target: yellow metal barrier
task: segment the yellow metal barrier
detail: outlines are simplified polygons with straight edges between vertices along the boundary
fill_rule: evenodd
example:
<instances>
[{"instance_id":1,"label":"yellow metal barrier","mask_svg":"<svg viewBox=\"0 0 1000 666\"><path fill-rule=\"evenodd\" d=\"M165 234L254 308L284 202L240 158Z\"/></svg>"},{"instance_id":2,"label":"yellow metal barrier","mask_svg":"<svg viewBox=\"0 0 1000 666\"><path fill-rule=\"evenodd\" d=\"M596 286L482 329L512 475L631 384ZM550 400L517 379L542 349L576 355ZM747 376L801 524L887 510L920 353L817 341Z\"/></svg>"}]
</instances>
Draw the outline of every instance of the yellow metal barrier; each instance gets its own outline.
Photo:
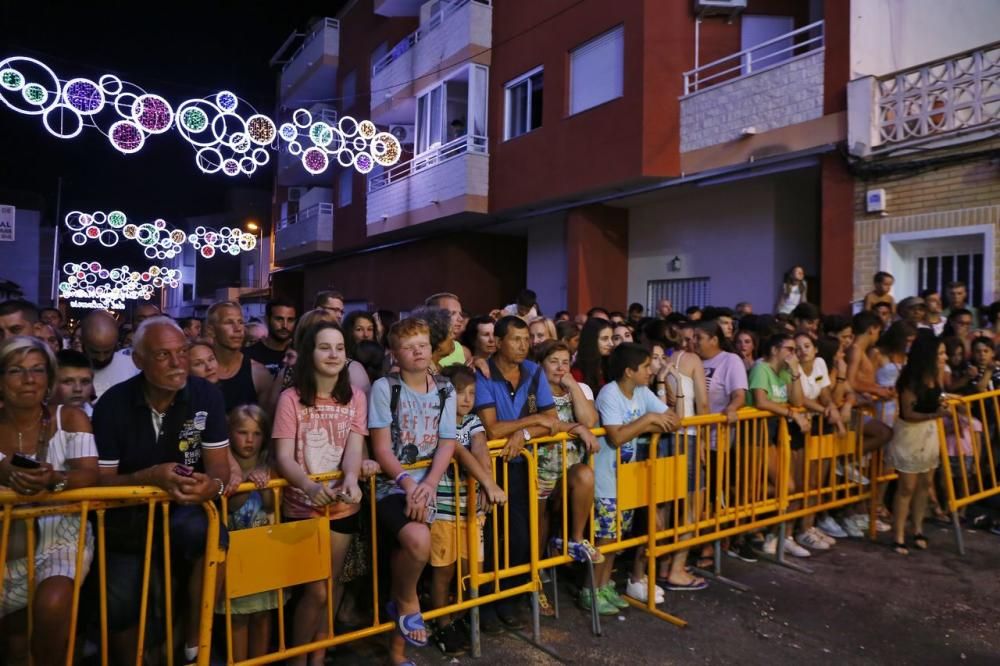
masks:
<instances>
[{"instance_id":1,"label":"yellow metal barrier","mask_svg":"<svg viewBox=\"0 0 1000 666\"><path fill-rule=\"evenodd\" d=\"M110 657L107 586L109 572L107 566L107 542L105 531L107 511L146 509L141 599L137 627L138 631L135 664L142 664L144 655L151 651L145 647L147 625L150 614L151 580L154 566L153 547L157 510L162 511L162 571L165 594L163 657L168 665L174 664L174 610L172 604L169 520L170 500L164 491L149 487L80 488L57 494L45 494L26 497L7 491L0 491L3 520L0 536L0 569L4 571L17 524L23 525L20 531L24 536L23 550L27 573L27 591L28 641L32 634L32 614L36 584L36 558L42 554L37 552L36 520L40 518L65 517L75 523L72 527L78 534L75 546L75 571L70 608L70 621L65 664L70 665L76 661L81 595L92 541L89 535L96 530L96 569L99 610L100 664L106 666ZM202 505L207 519L206 540L215 548L207 548L204 560L203 582L198 640L199 652L197 664L207 666L210 657L212 618L217 572L224 556L218 547L219 519L215 506L210 502ZM5 581L0 577L0 598L3 598ZM96 573L91 565L89 576L94 577Z\"/></svg>"}]
</instances>

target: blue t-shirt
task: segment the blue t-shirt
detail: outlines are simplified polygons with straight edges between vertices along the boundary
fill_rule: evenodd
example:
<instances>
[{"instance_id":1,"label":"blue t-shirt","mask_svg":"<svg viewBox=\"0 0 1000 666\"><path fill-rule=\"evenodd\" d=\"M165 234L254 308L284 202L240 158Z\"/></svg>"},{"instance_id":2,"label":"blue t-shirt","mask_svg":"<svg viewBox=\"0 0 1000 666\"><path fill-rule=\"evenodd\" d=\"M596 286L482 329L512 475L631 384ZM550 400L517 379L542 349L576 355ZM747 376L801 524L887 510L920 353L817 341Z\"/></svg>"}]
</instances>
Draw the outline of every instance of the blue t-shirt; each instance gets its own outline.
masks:
<instances>
[{"instance_id":1,"label":"blue t-shirt","mask_svg":"<svg viewBox=\"0 0 1000 666\"><path fill-rule=\"evenodd\" d=\"M610 382L601 389L596 400L596 405L603 426L622 426L637 420L648 413L665 413L668 408L648 387L642 386L635 388L631 399L626 398L616 382ZM617 461L615 449L602 437L600 441L600 448L594 458L595 486L595 498L617 498L616 469ZM638 442L640 438L636 437L620 446L622 464L632 462L635 457Z\"/></svg>"},{"instance_id":2,"label":"blue t-shirt","mask_svg":"<svg viewBox=\"0 0 1000 666\"><path fill-rule=\"evenodd\" d=\"M426 393L418 393L402 382L397 410L402 442L396 454L398 460L405 465L432 459L441 439L456 440L456 399L454 389L450 390L442 412L437 386L428 375L428 389ZM368 421L369 429L390 427L392 422L391 403L391 391L388 378L381 378L373 384L369 398L368 411ZM390 494L404 492L390 479L380 475L376 484L376 499L381 499ZM411 476L419 483L425 476L429 468L410 471Z\"/></svg>"},{"instance_id":3,"label":"blue t-shirt","mask_svg":"<svg viewBox=\"0 0 1000 666\"><path fill-rule=\"evenodd\" d=\"M482 409L491 407L495 409L497 421L514 421L528 415L554 408L554 400L547 380L540 366L528 360L521 363L519 382L516 387L509 383L490 358L489 362L490 378L485 377L478 369L476 373L476 387L475 410L480 413ZM534 405L529 405L530 394L534 395Z\"/></svg>"}]
</instances>

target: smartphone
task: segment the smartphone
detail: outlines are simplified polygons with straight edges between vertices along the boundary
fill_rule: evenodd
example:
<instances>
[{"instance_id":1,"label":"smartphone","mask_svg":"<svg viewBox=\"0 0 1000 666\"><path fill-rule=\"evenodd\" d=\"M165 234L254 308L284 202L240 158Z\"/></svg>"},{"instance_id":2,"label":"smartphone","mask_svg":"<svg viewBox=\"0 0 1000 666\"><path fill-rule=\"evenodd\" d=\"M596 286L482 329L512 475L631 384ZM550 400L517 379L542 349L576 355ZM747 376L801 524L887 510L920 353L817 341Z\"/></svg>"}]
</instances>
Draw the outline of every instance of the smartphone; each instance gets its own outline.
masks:
<instances>
[{"instance_id":1,"label":"smartphone","mask_svg":"<svg viewBox=\"0 0 1000 666\"><path fill-rule=\"evenodd\" d=\"M424 522L429 525L434 523L436 518L437 508L435 505L428 505L425 510Z\"/></svg>"},{"instance_id":2,"label":"smartphone","mask_svg":"<svg viewBox=\"0 0 1000 666\"><path fill-rule=\"evenodd\" d=\"M189 467L182 465L178 464L173 468L173 472L178 475L185 477L191 477L193 474L193 469Z\"/></svg>"},{"instance_id":3,"label":"smartphone","mask_svg":"<svg viewBox=\"0 0 1000 666\"><path fill-rule=\"evenodd\" d=\"M14 453L11 457L11 465L24 469L37 469L41 467L41 464L37 461L29 457L19 453Z\"/></svg>"}]
</instances>

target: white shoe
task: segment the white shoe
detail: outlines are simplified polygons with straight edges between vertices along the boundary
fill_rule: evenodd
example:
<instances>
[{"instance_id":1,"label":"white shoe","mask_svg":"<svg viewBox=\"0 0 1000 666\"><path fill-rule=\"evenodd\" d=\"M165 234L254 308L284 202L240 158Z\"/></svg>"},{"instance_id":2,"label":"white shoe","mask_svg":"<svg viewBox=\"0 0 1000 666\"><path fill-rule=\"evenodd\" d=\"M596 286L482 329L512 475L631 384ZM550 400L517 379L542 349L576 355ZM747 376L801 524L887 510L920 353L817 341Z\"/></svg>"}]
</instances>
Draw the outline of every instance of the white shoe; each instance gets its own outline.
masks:
<instances>
[{"instance_id":1,"label":"white shoe","mask_svg":"<svg viewBox=\"0 0 1000 666\"><path fill-rule=\"evenodd\" d=\"M849 537L854 538L863 538L865 535L864 531L859 527L854 517L852 516L848 516L842 519L841 524Z\"/></svg>"},{"instance_id":2,"label":"white shoe","mask_svg":"<svg viewBox=\"0 0 1000 666\"><path fill-rule=\"evenodd\" d=\"M816 526L820 531L833 538L848 538L848 533L830 516L825 516L817 522Z\"/></svg>"},{"instance_id":3,"label":"white shoe","mask_svg":"<svg viewBox=\"0 0 1000 666\"><path fill-rule=\"evenodd\" d=\"M629 581L626 587L625 594L643 603L648 602L648 577L644 576L640 581ZM655 586L656 603L660 604L664 602L664 590L656 584Z\"/></svg>"},{"instance_id":4,"label":"white shoe","mask_svg":"<svg viewBox=\"0 0 1000 666\"><path fill-rule=\"evenodd\" d=\"M777 536L773 534L768 534L765 538L764 545L762 549L763 552L770 555L776 555L777 549Z\"/></svg>"},{"instance_id":5,"label":"white shoe","mask_svg":"<svg viewBox=\"0 0 1000 666\"><path fill-rule=\"evenodd\" d=\"M800 546L811 549L818 550L828 550L831 546L823 539L815 534L813 530L808 530L797 535L795 540Z\"/></svg>"},{"instance_id":6,"label":"white shoe","mask_svg":"<svg viewBox=\"0 0 1000 666\"><path fill-rule=\"evenodd\" d=\"M849 464L846 469L846 475L848 480L853 483L857 483L863 485L868 485L870 482L868 478L861 473L855 464Z\"/></svg>"},{"instance_id":7,"label":"white shoe","mask_svg":"<svg viewBox=\"0 0 1000 666\"><path fill-rule=\"evenodd\" d=\"M803 558L807 558L811 556L810 552L796 543L794 539L790 537L786 537L784 545L784 552L795 557Z\"/></svg>"},{"instance_id":8,"label":"white shoe","mask_svg":"<svg viewBox=\"0 0 1000 666\"><path fill-rule=\"evenodd\" d=\"M835 544L837 543L836 539L831 536L826 534L821 530L815 527L811 527L809 531L815 536L822 540L829 546L837 545Z\"/></svg>"},{"instance_id":9,"label":"white shoe","mask_svg":"<svg viewBox=\"0 0 1000 666\"><path fill-rule=\"evenodd\" d=\"M883 533L891 531L892 527L888 524L884 522L879 519L876 519L876 531L879 533Z\"/></svg>"}]
</instances>

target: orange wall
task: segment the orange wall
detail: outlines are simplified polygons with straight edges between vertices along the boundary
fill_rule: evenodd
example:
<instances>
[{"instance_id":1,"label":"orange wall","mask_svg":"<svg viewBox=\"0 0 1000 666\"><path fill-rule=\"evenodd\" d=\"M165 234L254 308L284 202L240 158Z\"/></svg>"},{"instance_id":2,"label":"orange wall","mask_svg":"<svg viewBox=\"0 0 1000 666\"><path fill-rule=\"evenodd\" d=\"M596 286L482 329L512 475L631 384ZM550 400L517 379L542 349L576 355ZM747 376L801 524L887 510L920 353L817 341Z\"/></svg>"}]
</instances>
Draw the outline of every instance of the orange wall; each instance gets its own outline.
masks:
<instances>
[{"instance_id":1,"label":"orange wall","mask_svg":"<svg viewBox=\"0 0 1000 666\"><path fill-rule=\"evenodd\" d=\"M567 213L566 224L567 268L567 309L574 313L584 313L592 307L598 305L614 310L626 310L627 304L628 252L628 209L598 205L592 205L573 209Z\"/></svg>"}]
</instances>

